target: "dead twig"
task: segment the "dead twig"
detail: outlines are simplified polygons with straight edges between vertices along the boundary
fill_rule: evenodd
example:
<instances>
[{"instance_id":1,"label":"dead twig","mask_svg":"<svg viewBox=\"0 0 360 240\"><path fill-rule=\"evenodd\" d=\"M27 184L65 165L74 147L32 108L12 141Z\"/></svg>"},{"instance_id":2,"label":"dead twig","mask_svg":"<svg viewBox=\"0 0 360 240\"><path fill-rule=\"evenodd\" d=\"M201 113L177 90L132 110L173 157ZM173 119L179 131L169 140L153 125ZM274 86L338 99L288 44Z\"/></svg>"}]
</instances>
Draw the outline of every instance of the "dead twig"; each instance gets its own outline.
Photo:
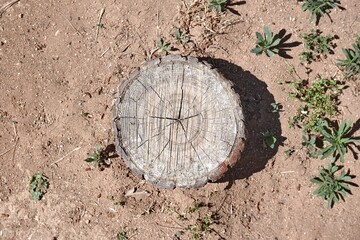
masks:
<instances>
[{"instance_id":1,"label":"dead twig","mask_svg":"<svg viewBox=\"0 0 360 240\"><path fill-rule=\"evenodd\" d=\"M98 23L96 25L97 31L96 29L96 34L95 41L97 41L99 32L101 30L99 29L104 27L102 23L101 22L105 12L105 8L102 8L100 12Z\"/></svg>"},{"instance_id":2,"label":"dead twig","mask_svg":"<svg viewBox=\"0 0 360 240\"><path fill-rule=\"evenodd\" d=\"M1 157L12 150L14 147L15 146L12 147L0 154L0 158Z\"/></svg>"},{"instance_id":3,"label":"dead twig","mask_svg":"<svg viewBox=\"0 0 360 240\"><path fill-rule=\"evenodd\" d=\"M72 28L79 34L83 37L84 35L71 23L69 19L66 18L66 19Z\"/></svg>"},{"instance_id":4,"label":"dead twig","mask_svg":"<svg viewBox=\"0 0 360 240\"><path fill-rule=\"evenodd\" d=\"M110 47L108 47L100 56L100 58L104 56L110 49Z\"/></svg>"},{"instance_id":5,"label":"dead twig","mask_svg":"<svg viewBox=\"0 0 360 240\"><path fill-rule=\"evenodd\" d=\"M9 2L4 4L4 5L0 7L0 18L2 15L5 11L16 3L20 1L21 0L11 0L13 1L9 1Z\"/></svg>"},{"instance_id":6,"label":"dead twig","mask_svg":"<svg viewBox=\"0 0 360 240\"><path fill-rule=\"evenodd\" d=\"M51 165L57 164L58 163L63 160L69 155L74 152L80 149L82 147L78 147L74 149L66 154L62 157L56 161L50 164Z\"/></svg>"}]
</instances>

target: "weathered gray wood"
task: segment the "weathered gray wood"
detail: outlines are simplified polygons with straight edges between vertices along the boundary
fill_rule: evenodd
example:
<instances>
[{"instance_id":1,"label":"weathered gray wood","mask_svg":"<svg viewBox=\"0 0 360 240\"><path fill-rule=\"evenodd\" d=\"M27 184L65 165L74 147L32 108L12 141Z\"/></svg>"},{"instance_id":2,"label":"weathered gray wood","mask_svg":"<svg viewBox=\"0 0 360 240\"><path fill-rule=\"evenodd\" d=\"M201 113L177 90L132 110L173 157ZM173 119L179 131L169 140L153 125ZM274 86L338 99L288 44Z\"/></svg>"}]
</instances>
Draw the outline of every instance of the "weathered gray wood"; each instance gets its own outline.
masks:
<instances>
[{"instance_id":1,"label":"weathered gray wood","mask_svg":"<svg viewBox=\"0 0 360 240\"><path fill-rule=\"evenodd\" d=\"M129 77L122 82L119 88L119 96L114 106L114 118L113 122L117 151L127 164L134 174L162 188L183 187L187 188L204 186L209 180L215 180L222 176L227 170L228 166L233 166L239 158L244 147L244 118L238 95L231 89L231 83L206 64L200 62L195 58L172 55L164 58L152 60L140 68L135 70Z\"/></svg>"}]
</instances>

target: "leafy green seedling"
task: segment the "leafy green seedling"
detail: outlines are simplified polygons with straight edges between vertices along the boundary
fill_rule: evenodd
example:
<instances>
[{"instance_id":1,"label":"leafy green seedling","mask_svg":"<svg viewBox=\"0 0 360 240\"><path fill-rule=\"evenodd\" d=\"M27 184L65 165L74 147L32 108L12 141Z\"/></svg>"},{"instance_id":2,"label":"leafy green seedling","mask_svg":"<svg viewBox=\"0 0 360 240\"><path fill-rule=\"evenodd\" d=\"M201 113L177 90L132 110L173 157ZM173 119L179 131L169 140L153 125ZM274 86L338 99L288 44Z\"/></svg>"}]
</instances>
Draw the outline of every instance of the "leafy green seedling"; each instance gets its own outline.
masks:
<instances>
[{"instance_id":1,"label":"leafy green seedling","mask_svg":"<svg viewBox=\"0 0 360 240\"><path fill-rule=\"evenodd\" d=\"M320 77L310 87L308 81L303 80L299 82L292 81L294 82L289 83L293 90L290 94L290 96L298 99L305 104L299 109L298 114L289 121L290 126L294 126L300 124L298 123L303 123L304 129L309 132L317 132L315 127L318 123L320 119L329 118L333 117L337 112L338 101L338 97L342 92L344 85L337 81L332 79L328 79Z\"/></svg>"},{"instance_id":2,"label":"leafy green seedling","mask_svg":"<svg viewBox=\"0 0 360 240\"><path fill-rule=\"evenodd\" d=\"M117 238L119 240L127 240L130 238L127 237L127 233L123 231L119 232L118 231Z\"/></svg>"},{"instance_id":3,"label":"leafy green seedling","mask_svg":"<svg viewBox=\"0 0 360 240\"><path fill-rule=\"evenodd\" d=\"M264 29L264 35L258 32L256 32L256 36L257 38L256 42L256 46L255 48L251 50L251 52L256 54L257 55L261 55L264 51L267 56L271 57L278 53L279 50L277 48L280 43L281 40L279 36L277 35L274 36L269 27L265 26Z\"/></svg>"},{"instance_id":4,"label":"leafy green seedling","mask_svg":"<svg viewBox=\"0 0 360 240\"><path fill-rule=\"evenodd\" d=\"M350 185L356 186L356 184L349 182L353 177L348 174L346 174L344 170L342 170L340 176L335 176L335 174L341 167L334 165L330 163L327 169L323 167L320 171L320 175L310 180L313 183L317 184L318 188L315 190L314 194L320 197L328 202L328 208L332 208L334 204L339 202L340 197L343 201L347 194L351 194Z\"/></svg>"},{"instance_id":5,"label":"leafy green seedling","mask_svg":"<svg viewBox=\"0 0 360 240\"><path fill-rule=\"evenodd\" d=\"M357 38L357 39L356 43L352 44L353 49L342 48L342 50L346 58L347 59L338 59L337 65L343 68L344 68L344 76L346 79L356 77L357 75L357 79L360 80L360 33Z\"/></svg>"},{"instance_id":6,"label":"leafy green seedling","mask_svg":"<svg viewBox=\"0 0 360 240\"><path fill-rule=\"evenodd\" d=\"M282 105L279 103L271 103L269 108L269 112L276 113L280 111L282 109Z\"/></svg>"},{"instance_id":7,"label":"leafy green seedling","mask_svg":"<svg viewBox=\"0 0 360 240\"><path fill-rule=\"evenodd\" d=\"M319 150L315 153L317 157L318 156L322 155L321 160L331 156L331 161L335 161L340 158L340 160L343 164L344 160L344 156L347 152L350 144L360 143L360 139L351 138L346 136L351 132L351 125L352 125L351 121L343 120L340 125L338 129L330 128L327 121L323 120L317 127L319 132L323 137L324 143L327 143L325 147Z\"/></svg>"},{"instance_id":8,"label":"leafy green seedling","mask_svg":"<svg viewBox=\"0 0 360 240\"><path fill-rule=\"evenodd\" d=\"M103 167L108 167L110 164L110 162L108 162L108 155L101 147L97 146L92 154L89 154L88 157L83 161L90 163L92 163L96 166L94 167L98 167L101 169L105 168Z\"/></svg>"},{"instance_id":9,"label":"leafy green seedling","mask_svg":"<svg viewBox=\"0 0 360 240\"><path fill-rule=\"evenodd\" d=\"M41 200L44 194L46 193L49 186L48 178L43 174L41 173L37 173L33 175L31 180L29 190L33 199L36 200Z\"/></svg>"},{"instance_id":10,"label":"leafy green seedling","mask_svg":"<svg viewBox=\"0 0 360 240\"><path fill-rule=\"evenodd\" d=\"M300 63L305 63L303 62L311 63L317 60L317 58L314 54L313 52L309 51L304 51L299 54L300 59Z\"/></svg>"},{"instance_id":11,"label":"leafy green seedling","mask_svg":"<svg viewBox=\"0 0 360 240\"><path fill-rule=\"evenodd\" d=\"M217 12L220 13L224 10L226 5L228 1L226 0L211 0L208 6L208 8L209 10L216 9Z\"/></svg>"},{"instance_id":12,"label":"leafy green seedling","mask_svg":"<svg viewBox=\"0 0 360 240\"><path fill-rule=\"evenodd\" d=\"M157 43L157 45L158 49L162 52L167 53L174 50L174 49L169 42L167 42L162 38L160 38Z\"/></svg>"},{"instance_id":13,"label":"leafy green seedling","mask_svg":"<svg viewBox=\"0 0 360 240\"><path fill-rule=\"evenodd\" d=\"M300 37L304 39L304 45L307 50L307 51L300 53L300 56L301 62L307 61L306 62L310 63L319 59L322 55L325 59L327 56L327 54L331 54L333 53L334 43L333 45L332 41L334 38L334 36L330 35L323 36L321 31L312 29L309 33L305 33L300 35Z\"/></svg>"},{"instance_id":14,"label":"leafy green seedling","mask_svg":"<svg viewBox=\"0 0 360 240\"><path fill-rule=\"evenodd\" d=\"M265 148L270 147L268 148L274 149L275 145L275 144L277 140L270 131L266 131L265 133L262 133L263 137L263 145Z\"/></svg>"},{"instance_id":15,"label":"leafy green seedling","mask_svg":"<svg viewBox=\"0 0 360 240\"><path fill-rule=\"evenodd\" d=\"M316 145L316 140L317 140L316 136L311 134L306 134L306 132L303 136L302 140L302 144L307 150L307 154L311 157L315 158L316 157L315 153Z\"/></svg>"},{"instance_id":16,"label":"leafy green seedling","mask_svg":"<svg viewBox=\"0 0 360 240\"><path fill-rule=\"evenodd\" d=\"M175 32L174 36L177 42L177 43L184 44L189 42L190 41L188 37L188 34L185 32L183 30L182 32L180 28L177 28L176 27Z\"/></svg>"},{"instance_id":17,"label":"leafy green seedling","mask_svg":"<svg viewBox=\"0 0 360 240\"><path fill-rule=\"evenodd\" d=\"M317 25L321 17L325 14L329 14L331 11L333 9L339 6L338 1L336 0L305 0L303 1L302 10L305 11L309 11L311 16L310 20L312 21L315 19L316 19L316 23Z\"/></svg>"},{"instance_id":18,"label":"leafy green seedling","mask_svg":"<svg viewBox=\"0 0 360 240\"><path fill-rule=\"evenodd\" d=\"M292 156L294 154L295 150L293 147L291 147L287 149L284 151L284 154L288 157Z\"/></svg>"},{"instance_id":19,"label":"leafy green seedling","mask_svg":"<svg viewBox=\"0 0 360 240\"><path fill-rule=\"evenodd\" d=\"M204 239L205 234L211 232L212 230L210 226L214 223L215 223L215 215L211 213L209 213L204 216L205 217L199 218L198 218L195 224L188 225L188 227L184 230L189 230L191 234L193 240L197 240Z\"/></svg>"}]
</instances>

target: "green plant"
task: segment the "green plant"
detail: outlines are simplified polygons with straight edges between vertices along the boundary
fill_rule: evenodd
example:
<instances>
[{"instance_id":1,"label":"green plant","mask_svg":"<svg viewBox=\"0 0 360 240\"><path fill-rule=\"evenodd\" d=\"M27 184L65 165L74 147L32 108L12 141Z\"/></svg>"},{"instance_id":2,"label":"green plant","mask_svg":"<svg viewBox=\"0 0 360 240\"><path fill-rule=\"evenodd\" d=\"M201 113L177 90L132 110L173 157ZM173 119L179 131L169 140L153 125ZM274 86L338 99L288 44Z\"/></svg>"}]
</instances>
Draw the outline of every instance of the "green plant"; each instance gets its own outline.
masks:
<instances>
[{"instance_id":1,"label":"green plant","mask_svg":"<svg viewBox=\"0 0 360 240\"><path fill-rule=\"evenodd\" d=\"M309 51L304 51L299 54L300 59L300 63L305 63L303 62L311 63L317 60L317 58L314 54L313 52Z\"/></svg>"},{"instance_id":2,"label":"green plant","mask_svg":"<svg viewBox=\"0 0 360 240\"><path fill-rule=\"evenodd\" d=\"M162 38L160 38L157 43L157 46L160 51L161 49L161 52L163 52L167 53L174 50L174 49L169 42L167 42Z\"/></svg>"},{"instance_id":3,"label":"green plant","mask_svg":"<svg viewBox=\"0 0 360 240\"><path fill-rule=\"evenodd\" d=\"M280 111L282 109L282 105L279 103L271 103L269 108L269 112L276 113Z\"/></svg>"},{"instance_id":4,"label":"green plant","mask_svg":"<svg viewBox=\"0 0 360 240\"><path fill-rule=\"evenodd\" d=\"M188 35L185 31L181 31L181 29L180 28L176 28L175 31L174 36L177 42L181 44L184 44L189 42L190 41L188 37Z\"/></svg>"},{"instance_id":5,"label":"green plant","mask_svg":"<svg viewBox=\"0 0 360 240\"><path fill-rule=\"evenodd\" d=\"M301 122L303 125L305 130L309 132L316 132L315 127L320 119L333 117L337 113L338 97L342 92L344 85L336 80L319 77L310 87L308 81L302 80L298 82L294 81L291 82L290 85L292 89L290 96L298 99L305 104L300 107L296 116L295 116L288 122L293 126L298 125L298 127Z\"/></svg>"},{"instance_id":6,"label":"green plant","mask_svg":"<svg viewBox=\"0 0 360 240\"><path fill-rule=\"evenodd\" d=\"M328 122L323 119L317 127L319 133L322 135L324 143L327 143L325 147L319 150L315 153L317 157L318 156L322 155L322 160L330 156L332 161L335 161L340 158L340 160L343 164L344 160L344 155L347 153L349 144L360 143L360 139L356 139L346 136L350 133L352 124L351 121L343 120L337 129L333 128L330 128Z\"/></svg>"},{"instance_id":7,"label":"green plant","mask_svg":"<svg viewBox=\"0 0 360 240\"><path fill-rule=\"evenodd\" d=\"M320 197L328 202L328 208L332 208L334 204L339 202L340 198L344 200L347 194L351 194L350 185L356 185L349 182L353 177L348 174L346 174L344 170L342 170L340 176L335 176L335 174L341 167L334 165L330 163L327 169L323 168L319 171L320 175L310 180L313 183L317 184L318 188L313 193L319 197Z\"/></svg>"},{"instance_id":8,"label":"green plant","mask_svg":"<svg viewBox=\"0 0 360 240\"><path fill-rule=\"evenodd\" d=\"M288 157L292 156L294 154L295 150L293 147L289 147L291 148L287 148L284 152L284 154Z\"/></svg>"},{"instance_id":9,"label":"green plant","mask_svg":"<svg viewBox=\"0 0 360 240\"><path fill-rule=\"evenodd\" d=\"M331 35L321 36L322 32L318 30L314 31L314 29L312 29L309 33L305 33L300 35L300 37L304 39L304 45L307 50L307 51L300 53L300 56L301 62L307 61L306 62L310 63L318 59L322 56L325 58L327 57L327 54L334 53L332 49L335 45L331 42L334 38L335 37Z\"/></svg>"},{"instance_id":10,"label":"green plant","mask_svg":"<svg viewBox=\"0 0 360 240\"><path fill-rule=\"evenodd\" d=\"M92 163L96 166L94 167L98 167L101 169L105 168L103 167L107 167L111 164L108 161L108 155L101 147L97 146L92 154L88 154L88 158L87 158L83 161L90 163Z\"/></svg>"},{"instance_id":11,"label":"green plant","mask_svg":"<svg viewBox=\"0 0 360 240\"><path fill-rule=\"evenodd\" d=\"M120 232L118 232L117 237L118 240L127 240L130 238L127 237L127 233L124 231Z\"/></svg>"},{"instance_id":12,"label":"green plant","mask_svg":"<svg viewBox=\"0 0 360 240\"><path fill-rule=\"evenodd\" d=\"M264 35L258 32L256 32L256 36L257 38L256 42L256 46L255 48L251 50L251 52L257 54L255 55L259 55L265 52L267 56L271 57L278 53L278 49L277 48L280 43L281 40L279 36L277 35L274 36L269 27L265 26L263 30L264 30Z\"/></svg>"},{"instance_id":13,"label":"green plant","mask_svg":"<svg viewBox=\"0 0 360 240\"><path fill-rule=\"evenodd\" d=\"M44 194L46 193L49 186L48 178L43 174L41 173L37 173L33 175L31 179L30 184L29 190L33 199L36 200L41 200Z\"/></svg>"},{"instance_id":14,"label":"green plant","mask_svg":"<svg viewBox=\"0 0 360 240\"><path fill-rule=\"evenodd\" d=\"M316 24L318 23L321 17L325 14L329 14L331 11L333 9L339 6L338 1L336 0L304 0L303 2L302 9L304 11L309 11L311 15L311 20L312 22L315 18L316 20Z\"/></svg>"},{"instance_id":15,"label":"green plant","mask_svg":"<svg viewBox=\"0 0 360 240\"><path fill-rule=\"evenodd\" d=\"M276 137L272 136L274 135L269 131L264 132L266 133L262 133L263 137L263 145L265 148L270 147L268 148L274 149L276 141L277 141Z\"/></svg>"},{"instance_id":16,"label":"green plant","mask_svg":"<svg viewBox=\"0 0 360 240\"><path fill-rule=\"evenodd\" d=\"M216 9L217 12L220 13L224 10L226 5L228 1L226 0L211 0L208 6L208 8L209 10Z\"/></svg>"},{"instance_id":17,"label":"green plant","mask_svg":"<svg viewBox=\"0 0 360 240\"><path fill-rule=\"evenodd\" d=\"M359 33L356 42L352 45L353 49L342 48L342 50L346 58L347 59L338 59L337 65L344 68L344 76L347 80L349 78L356 77L357 75L357 79L360 80L360 35Z\"/></svg>"},{"instance_id":18,"label":"green plant","mask_svg":"<svg viewBox=\"0 0 360 240\"><path fill-rule=\"evenodd\" d=\"M215 221L215 217L214 214L210 213L208 213L208 214L201 218L198 218L195 224L192 224L188 226L185 230L189 230L191 234L192 238L190 239L194 240L198 240L203 239L204 235L212 230L210 227Z\"/></svg>"},{"instance_id":19,"label":"green plant","mask_svg":"<svg viewBox=\"0 0 360 240\"><path fill-rule=\"evenodd\" d=\"M316 141L317 139L315 135L309 134L304 133L302 139L302 144L307 150L307 154L311 157L315 158L316 156L315 152L316 148Z\"/></svg>"}]
</instances>

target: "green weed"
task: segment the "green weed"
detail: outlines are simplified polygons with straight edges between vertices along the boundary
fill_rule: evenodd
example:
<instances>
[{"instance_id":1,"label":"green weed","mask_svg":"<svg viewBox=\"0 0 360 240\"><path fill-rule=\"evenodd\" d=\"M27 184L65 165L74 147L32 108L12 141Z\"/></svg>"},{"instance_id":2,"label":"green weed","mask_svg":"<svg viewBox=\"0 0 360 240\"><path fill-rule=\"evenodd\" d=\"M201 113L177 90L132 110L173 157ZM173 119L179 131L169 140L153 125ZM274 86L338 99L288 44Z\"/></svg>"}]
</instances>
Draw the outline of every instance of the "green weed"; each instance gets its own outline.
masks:
<instances>
[{"instance_id":1,"label":"green weed","mask_svg":"<svg viewBox=\"0 0 360 240\"><path fill-rule=\"evenodd\" d=\"M215 215L211 213L208 213L208 214L201 218L198 218L195 224L188 225L188 227L184 230L186 230L190 231L192 238L190 239L195 240L199 240L204 238L205 234L211 232L212 229L210 227L215 221Z\"/></svg>"},{"instance_id":2,"label":"green weed","mask_svg":"<svg viewBox=\"0 0 360 240\"><path fill-rule=\"evenodd\" d=\"M263 147L268 148L268 147L272 149L274 149L276 141L277 141L276 137L274 137L272 133L269 131L264 132L266 133L262 133L263 137Z\"/></svg>"},{"instance_id":3,"label":"green weed","mask_svg":"<svg viewBox=\"0 0 360 240\"><path fill-rule=\"evenodd\" d=\"M339 202L340 198L344 200L345 197L349 194L351 194L350 185L357 185L347 181L352 180L353 176L346 174L344 170L342 170L340 176L335 176L335 174L341 167L331 164L329 164L327 169L323 168L319 171L320 175L310 180L313 183L317 184L318 188L315 190L314 194L320 197L328 202L328 208L332 208L334 204Z\"/></svg>"},{"instance_id":4,"label":"green weed","mask_svg":"<svg viewBox=\"0 0 360 240\"><path fill-rule=\"evenodd\" d=\"M302 63L306 61L306 62L310 63L317 60L322 56L325 58L327 57L327 54L332 54L333 52L334 45L332 41L335 37L331 35L321 36L322 32L318 30L314 31L313 28L309 33L305 33L300 35L300 37L304 39L304 45L307 51L300 53L300 59Z\"/></svg>"},{"instance_id":5,"label":"green weed","mask_svg":"<svg viewBox=\"0 0 360 240\"><path fill-rule=\"evenodd\" d=\"M210 10L214 9L219 13L220 13L224 10L226 5L228 1L226 0L211 0L208 6L209 11Z\"/></svg>"},{"instance_id":6,"label":"green weed","mask_svg":"<svg viewBox=\"0 0 360 240\"><path fill-rule=\"evenodd\" d=\"M267 56L271 57L278 53L279 50L277 48L280 43L281 40L278 35L275 35L275 37L269 27L265 26L264 29L264 35L258 32L256 32L256 36L257 38L256 42L256 46L255 48L251 50L251 52L256 54L257 55L261 55L264 51Z\"/></svg>"},{"instance_id":7,"label":"green weed","mask_svg":"<svg viewBox=\"0 0 360 240\"><path fill-rule=\"evenodd\" d=\"M190 41L188 36L188 32L187 34L186 32L181 30L180 28L176 28L175 31L174 35L175 39L178 42L176 43L184 44L189 42Z\"/></svg>"},{"instance_id":8,"label":"green weed","mask_svg":"<svg viewBox=\"0 0 360 240\"><path fill-rule=\"evenodd\" d=\"M283 108L281 104L279 103L271 103L269 109L268 108L269 112L276 113L280 111L281 111L282 107Z\"/></svg>"},{"instance_id":9,"label":"green weed","mask_svg":"<svg viewBox=\"0 0 360 240\"><path fill-rule=\"evenodd\" d=\"M352 45L353 49L342 48L342 50L345 56L345 59L338 59L336 64L344 69L344 77L347 79L352 78L356 78L360 81L360 34L359 34L355 43L353 44Z\"/></svg>"},{"instance_id":10,"label":"green weed","mask_svg":"<svg viewBox=\"0 0 360 240\"><path fill-rule=\"evenodd\" d=\"M89 154L88 157L84 161L89 163L93 163L95 167L99 167L102 171L103 168L110 166L110 162L108 162L108 155L101 147L97 146L92 154Z\"/></svg>"},{"instance_id":11,"label":"green weed","mask_svg":"<svg viewBox=\"0 0 360 240\"><path fill-rule=\"evenodd\" d=\"M321 17L325 14L329 14L331 11L333 9L339 6L339 2L336 0L305 0L303 1L302 10L305 11L309 11L311 16L310 20L312 21L315 19L316 19L316 23L317 25Z\"/></svg>"},{"instance_id":12,"label":"green weed","mask_svg":"<svg viewBox=\"0 0 360 240\"><path fill-rule=\"evenodd\" d=\"M317 139L315 135L309 134L304 133L302 139L302 144L307 150L307 154L311 157L316 158L316 153L315 155L316 149L316 145Z\"/></svg>"},{"instance_id":13,"label":"green weed","mask_svg":"<svg viewBox=\"0 0 360 240\"><path fill-rule=\"evenodd\" d=\"M43 174L41 173L37 173L33 175L31 180L29 190L33 199L36 200L41 200L44 194L46 193L49 186L48 178Z\"/></svg>"},{"instance_id":14,"label":"green weed","mask_svg":"<svg viewBox=\"0 0 360 240\"><path fill-rule=\"evenodd\" d=\"M325 147L319 150L314 154L317 156L322 156L321 160L329 157L333 162L339 159L343 164L344 160L344 157L348 150L348 146L351 144L360 143L360 139L351 138L350 136L346 136L350 133L352 124L351 121L343 120L337 129L335 128L331 128L326 120L322 120L317 127L318 131L322 136L322 139L325 145Z\"/></svg>"},{"instance_id":15,"label":"green weed","mask_svg":"<svg viewBox=\"0 0 360 240\"><path fill-rule=\"evenodd\" d=\"M291 148L287 148L284 152L284 154L288 157L292 156L294 154L295 150L293 147L289 147Z\"/></svg>"},{"instance_id":16,"label":"green weed","mask_svg":"<svg viewBox=\"0 0 360 240\"><path fill-rule=\"evenodd\" d=\"M127 237L127 233L124 231L120 231L122 232L118 232L117 237L118 240L127 240L130 238Z\"/></svg>"},{"instance_id":17,"label":"green weed","mask_svg":"<svg viewBox=\"0 0 360 240\"><path fill-rule=\"evenodd\" d=\"M157 41L157 46L160 51L167 54L168 53L171 51L175 50L171 45L170 43L165 41L165 39L161 38Z\"/></svg>"},{"instance_id":18,"label":"green weed","mask_svg":"<svg viewBox=\"0 0 360 240\"><path fill-rule=\"evenodd\" d=\"M300 126L301 122L306 131L311 132L316 132L315 126L317 125L320 119L330 118L336 115L337 111L338 100L338 96L341 94L344 87L341 83L335 80L319 77L310 87L308 81L303 80L299 82L294 81L290 83L292 90L290 96L298 99L305 104L299 108L297 115L296 114L289 122L291 126Z\"/></svg>"}]
</instances>

